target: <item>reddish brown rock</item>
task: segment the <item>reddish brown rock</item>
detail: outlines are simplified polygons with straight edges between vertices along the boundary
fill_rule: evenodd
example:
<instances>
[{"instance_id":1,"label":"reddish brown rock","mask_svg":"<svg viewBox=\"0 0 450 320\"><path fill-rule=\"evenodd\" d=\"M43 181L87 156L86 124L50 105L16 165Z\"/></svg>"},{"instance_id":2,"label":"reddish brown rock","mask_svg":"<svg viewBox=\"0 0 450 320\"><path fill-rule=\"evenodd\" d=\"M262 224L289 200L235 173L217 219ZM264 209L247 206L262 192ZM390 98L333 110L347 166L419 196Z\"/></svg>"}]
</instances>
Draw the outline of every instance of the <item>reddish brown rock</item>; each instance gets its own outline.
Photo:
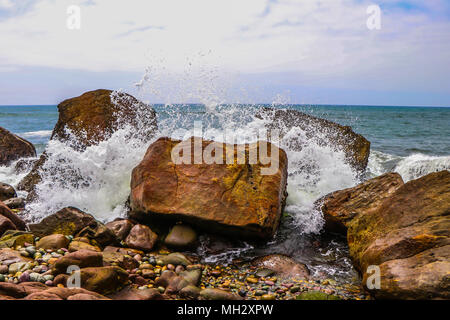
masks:
<instances>
[{"instance_id":1,"label":"reddish brown rock","mask_svg":"<svg viewBox=\"0 0 450 320\"><path fill-rule=\"evenodd\" d=\"M175 164L172 160L172 151L182 141L161 138L151 145L141 163L132 172L130 205L132 209L132 217L143 220L161 217L183 222L206 229L210 232L218 232L228 235L232 234L250 238L265 239L271 238L277 229L286 197L287 157L285 152L272 145L268 146L268 157L259 157L256 164L249 164L249 154L261 154L261 142L243 146L245 150L245 164L237 164L238 147L194 138L184 141L183 145L194 150L194 144L201 145L203 151L213 153L211 147L216 146L216 164ZM226 164L226 155L234 153L234 164ZM191 158L189 163L194 163L193 152ZM224 164L218 164L221 158ZM262 172L274 174L262 175ZM270 164L274 170L270 172ZM266 166L261 163L270 163Z\"/></svg>"},{"instance_id":2,"label":"reddish brown rock","mask_svg":"<svg viewBox=\"0 0 450 320\"><path fill-rule=\"evenodd\" d=\"M276 129L280 130L283 137L289 130L295 127L301 129L305 134L305 139L314 141L320 145L327 145L344 151L348 161L353 167L359 171L364 171L367 166L368 160L370 153L370 142L361 135L354 132L351 127L338 124L331 121L311 116L296 110L288 109L283 109L261 108L256 115L257 118L264 119L268 122L267 127L269 130ZM306 142L295 139L289 144L296 149L301 150L302 144Z\"/></svg>"},{"instance_id":3,"label":"reddish brown rock","mask_svg":"<svg viewBox=\"0 0 450 320\"><path fill-rule=\"evenodd\" d=\"M44 291L36 292L29 295L24 300L110 300L110 299L100 294L81 288L66 288L54 287Z\"/></svg>"},{"instance_id":4,"label":"reddish brown rock","mask_svg":"<svg viewBox=\"0 0 450 320\"><path fill-rule=\"evenodd\" d=\"M389 197L399 188L404 184L401 176L397 173L388 173L373 179L371 179L355 187L334 192L317 201L316 205L321 208L326 223L325 228L330 231L346 234L348 223L358 215L368 213L372 210L376 209L381 205L383 201Z\"/></svg>"},{"instance_id":5,"label":"reddish brown rock","mask_svg":"<svg viewBox=\"0 0 450 320\"><path fill-rule=\"evenodd\" d=\"M17 230L26 230L26 223L19 217L9 208L2 202L0 200L0 216L2 216L6 218L12 222L15 226Z\"/></svg>"},{"instance_id":6,"label":"reddish brown rock","mask_svg":"<svg viewBox=\"0 0 450 320\"><path fill-rule=\"evenodd\" d=\"M138 224L133 227L127 237L125 242L128 247L132 248L146 252L151 251L155 244L158 236L148 227L143 225Z\"/></svg>"},{"instance_id":7,"label":"reddish brown rock","mask_svg":"<svg viewBox=\"0 0 450 320\"><path fill-rule=\"evenodd\" d=\"M7 231L8 230L16 230L16 228L14 224L8 219L0 215L0 238L3 234L3 233Z\"/></svg>"},{"instance_id":8,"label":"reddish brown rock","mask_svg":"<svg viewBox=\"0 0 450 320\"><path fill-rule=\"evenodd\" d=\"M8 296L19 299L19 298L23 298L31 294L44 291L48 289L47 285L37 282L29 282L17 284L9 283L3 282L5 283L0 283L0 295Z\"/></svg>"},{"instance_id":9,"label":"reddish brown rock","mask_svg":"<svg viewBox=\"0 0 450 320\"><path fill-rule=\"evenodd\" d=\"M35 147L29 142L22 138L21 138L5 129L0 126L0 166L7 166L12 162L21 158L36 157L36 152Z\"/></svg>"},{"instance_id":10,"label":"reddish brown rock","mask_svg":"<svg viewBox=\"0 0 450 320\"><path fill-rule=\"evenodd\" d=\"M450 299L450 279L448 273L450 269L450 171L442 171L427 175L419 179L408 182L399 188L379 206L365 214L358 215L348 223L348 235L349 251L356 268L363 274L364 282L368 289L367 281L372 272L371 266L378 266L381 272L380 277L381 288L369 291L378 298L415 299Z\"/></svg>"},{"instance_id":11,"label":"reddish brown rock","mask_svg":"<svg viewBox=\"0 0 450 320\"><path fill-rule=\"evenodd\" d=\"M133 226L133 224L130 220L124 219L122 220L118 220L110 222L105 225L108 228L121 240L125 240Z\"/></svg>"},{"instance_id":12,"label":"reddish brown rock","mask_svg":"<svg viewBox=\"0 0 450 320\"><path fill-rule=\"evenodd\" d=\"M9 248L2 248L4 249L0 249L0 264L7 265L11 265L9 264L20 262L31 262L34 260L33 259L21 256L19 252Z\"/></svg>"},{"instance_id":13,"label":"reddish brown rock","mask_svg":"<svg viewBox=\"0 0 450 320\"><path fill-rule=\"evenodd\" d=\"M65 273L68 267L72 265L76 265L80 268L93 267L103 267L103 258L102 253L89 250L80 250L75 252L70 253L60 258L55 262L54 267L56 273Z\"/></svg>"},{"instance_id":14,"label":"reddish brown rock","mask_svg":"<svg viewBox=\"0 0 450 320\"><path fill-rule=\"evenodd\" d=\"M27 300L51 300L49 301L56 300L64 300L57 295L56 294L44 291L40 292L37 292L29 295L24 299Z\"/></svg>"},{"instance_id":15,"label":"reddish brown rock","mask_svg":"<svg viewBox=\"0 0 450 320\"><path fill-rule=\"evenodd\" d=\"M95 145L102 141L106 140L119 128L126 125L136 128L136 132L145 140L149 140L153 135L157 128L156 115L155 111L149 106L144 104L128 94L115 92L108 90L97 90L88 92L80 96L63 101L58 105L59 117L52 134L51 139L56 139L65 142L75 149L82 150L89 146ZM33 191L35 185L40 182L39 172L46 160L47 155L44 153L28 175L19 184L19 190L24 190L29 192ZM72 133L69 137L68 130Z\"/></svg>"},{"instance_id":16,"label":"reddish brown rock","mask_svg":"<svg viewBox=\"0 0 450 320\"><path fill-rule=\"evenodd\" d=\"M104 300L111 300L111 299L104 297L100 297L96 295L85 293L80 293L68 297L67 300L76 300L85 301Z\"/></svg>"},{"instance_id":17,"label":"reddish brown rock","mask_svg":"<svg viewBox=\"0 0 450 320\"><path fill-rule=\"evenodd\" d=\"M75 237L83 237L89 239L91 243L100 247L105 247L111 245L119 245L120 241L114 233L114 232L101 223L97 221L95 225L87 226L77 233Z\"/></svg>"},{"instance_id":18,"label":"reddish brown rock","mask_svg":"<svg viewBox=\"0 0 450 320\"><path fill-rule=\"evenodd\" d=\"M120 291L114 294L109 296L111 299L116 300L142 300L140 301L149 300L164 300L164 298L159 292L157 289L151 288L146 289L142 290L128 286L126 287Z\"/></svg>"},{"instance_id":19,"label":"reddish brown rock","mask_svg":"<svg viewBox=\"0 0 450 320\"><path fill-rule=\"evenodd\" d=\"M291 258L287 256L278 254L269 255L257 258L252 261L252 265L258 268L268 269L271 270L281 277L288 278L299 278L308 279L310 274L310 273L306 265L297 262Z\"/></svg>"}]
</instances>

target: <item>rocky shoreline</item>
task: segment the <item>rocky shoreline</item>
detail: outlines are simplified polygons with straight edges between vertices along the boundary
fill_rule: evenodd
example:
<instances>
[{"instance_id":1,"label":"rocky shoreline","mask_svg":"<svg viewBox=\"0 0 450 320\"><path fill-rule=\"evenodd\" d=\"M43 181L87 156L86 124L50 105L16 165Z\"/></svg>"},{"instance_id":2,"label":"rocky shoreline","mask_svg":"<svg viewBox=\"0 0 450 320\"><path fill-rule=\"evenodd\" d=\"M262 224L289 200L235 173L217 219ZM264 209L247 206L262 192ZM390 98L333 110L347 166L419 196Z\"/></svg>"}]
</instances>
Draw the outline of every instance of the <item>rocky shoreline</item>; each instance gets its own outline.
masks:
<instances>
[{"instance_id":1,"label":"rocky shoreline","mask_svg":"<svg viewBox=\"0 0 450 320\"><path fill-rule=\"evenodd\" d=\"M391 173L366 181L355 187L334 192L317 201L315 206L322 211L326 222L325 232L347 237L351 260L363 279L350 285L311 275L307 266L287 256L274 254L247 261L234 261L229 264L200 264L199 257L190 253L199 243L199 235L206 232L233 238L263 242L272 239L278 229L286 201L287 167L288 159L283 149L269 148L278 155L265 154L278 165L273 175L262 175L261 171L270 167L268 159L260 159L255 163L249 163L250 154L260 151L260 142L244 145L230 145L194 138L183 141L161 138L151 144L141 162L132 172L128 219L115 220L106 224L96 220L93 215L72 207L64 208L36 223L27 223L21 217L26 204L39 198L36 188L45 172L46 152L31 165L32 169L16 188L28 192L27 199L17 198L16 189L6 184L0 184L0 300L159 300L164 299L217 300L321 300L410 299L449 299L450 241L450 171L433 173L405 184L397 173ZM120 126L125 125L142 129L142 123L136 124L136 108L145 109L145 131L137 133L143 142L151 141L157 129L156 112L130 96L105 90L97 90L63 102L58 107L60 116L51 138L62 141L79 150L108 139ZM294 126L313 127L321 139L334 142L358 172L364 173L371 143L347 127L290 110L271 112L268 108L259 115L271 119L272 126L286 128ZM30 143L0 128L0 166L34 155ZM181 142L192 148L197 144L203 154L210 152L220 163L173 163L173 149ZM238 158L237 150L242 150L245 162L225 163L232 147L233 159ZM67 183L78 183L75 173Z\"/></svg>"}]
</instances>

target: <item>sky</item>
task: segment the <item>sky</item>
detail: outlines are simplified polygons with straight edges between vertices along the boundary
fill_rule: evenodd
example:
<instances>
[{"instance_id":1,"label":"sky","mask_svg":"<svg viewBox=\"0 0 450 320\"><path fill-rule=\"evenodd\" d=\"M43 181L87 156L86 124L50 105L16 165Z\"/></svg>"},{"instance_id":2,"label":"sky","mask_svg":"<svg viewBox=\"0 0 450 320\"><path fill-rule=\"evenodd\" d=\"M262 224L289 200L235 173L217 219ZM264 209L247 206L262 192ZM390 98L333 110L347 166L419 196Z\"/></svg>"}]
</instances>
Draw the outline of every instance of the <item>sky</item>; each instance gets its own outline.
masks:
<instances>
[{"instance_id":1,"label":"sky","mask_svg":"<svg viewBox=\"0 0 450 320\"><path fill-rule=\"evenodd\" d=\"M149 103L178 103L191 102L214 103L275 103L428 106L450 106L450 0L444 0L201 0L20 0L0 0L0 105L41 104L56 104L67 98L98 88L122 89ZM379 29L368 28L367 20L373 18L373 12L366 11L371 4L381 8ZM79 22L80 29L68 28L68 22ZM78 16L68 9L75 5L80 9Z\"/></svg>"}]
</instances>

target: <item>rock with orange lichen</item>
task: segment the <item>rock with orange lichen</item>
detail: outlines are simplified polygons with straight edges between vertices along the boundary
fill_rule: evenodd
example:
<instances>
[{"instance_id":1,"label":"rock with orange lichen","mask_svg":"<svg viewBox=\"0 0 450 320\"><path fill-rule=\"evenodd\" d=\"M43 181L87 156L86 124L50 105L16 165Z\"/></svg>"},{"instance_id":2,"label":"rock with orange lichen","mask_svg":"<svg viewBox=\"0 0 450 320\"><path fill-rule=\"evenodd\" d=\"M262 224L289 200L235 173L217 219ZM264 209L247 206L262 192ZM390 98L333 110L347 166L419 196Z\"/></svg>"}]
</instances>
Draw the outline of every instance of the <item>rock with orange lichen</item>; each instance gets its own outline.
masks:
<instances>
[{"instance_id":1,"label":"rock with orange lichen","mask_svg":"<svg viewBox=\"0 0 450 320\"><path fill-rule=\"evenodd\" d=\"M242 145L233 145L203 140L199 138L193 138L183 141L161 138L149 147L143 160L132 172L130 205L132 209L131 217L142 221L157 217L181 221L210 231L259 239L270 239L277 230L286 197L287 165L286 153L272 144L267 144L267 153L263 152L264 142ZM187 153L188 149L200 151L204 159L194 158L195 152ZM252 158L255 154L260 156Z\"/></svg>"}]
</instances>

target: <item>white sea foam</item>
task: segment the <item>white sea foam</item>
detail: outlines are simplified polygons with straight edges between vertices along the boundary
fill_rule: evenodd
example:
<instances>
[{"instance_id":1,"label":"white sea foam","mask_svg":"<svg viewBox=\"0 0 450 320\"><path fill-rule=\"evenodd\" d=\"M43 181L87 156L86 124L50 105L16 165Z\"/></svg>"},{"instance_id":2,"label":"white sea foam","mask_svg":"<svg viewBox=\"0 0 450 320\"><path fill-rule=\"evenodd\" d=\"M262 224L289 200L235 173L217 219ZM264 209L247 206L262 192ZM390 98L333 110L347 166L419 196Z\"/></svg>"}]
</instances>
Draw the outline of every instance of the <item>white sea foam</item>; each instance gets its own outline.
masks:
<instances>
[{"instance_id":1,"label":"white sea foam","mask_svg":"<svg viewBox=\"0 0 450 320\"><path fill-rule=\"evenodd\" d=\"M405 158L398 163L395 168L394 171L399 173L401 175L405 182L416 179L430 173L445 170L450 170L450 156L443 156L439 157L435 156L430 156L422 154L414 154Z\"/></svg>"},{"instance_id":2,"label":"white sea foam","mask_svg":"<svg viewBox=\"0 0 450 320\"><path fill-rule=\"evenodd\" d=\"M27 132L20 134L22 137L27 138L31 138L36 137L41 138L50 137L52 133L52 130L41 130L39 131L35 131Z\"/></svg>"}]
</instances>

